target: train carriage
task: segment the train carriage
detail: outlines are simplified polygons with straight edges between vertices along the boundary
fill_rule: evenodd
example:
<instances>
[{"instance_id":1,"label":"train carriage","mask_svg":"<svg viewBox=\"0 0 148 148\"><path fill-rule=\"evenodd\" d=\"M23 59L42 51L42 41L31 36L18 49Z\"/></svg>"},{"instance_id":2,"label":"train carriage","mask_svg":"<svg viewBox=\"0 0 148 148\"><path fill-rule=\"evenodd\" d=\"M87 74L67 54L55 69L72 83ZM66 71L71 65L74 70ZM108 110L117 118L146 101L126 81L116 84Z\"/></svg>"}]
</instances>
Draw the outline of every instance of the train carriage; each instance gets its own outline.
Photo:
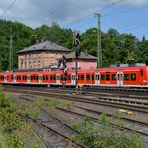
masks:
<instances>
[{"instance_id":1,"label":"train carriage","mask_svg":"<svg viewBox=\"0 0 148 148\"><path fill-rule=\"evenodd\" d=\"M106 68L96 69L78 70L77 75L77 82L79 85L92 86L109 86L130 87L148 87L148 66L139 66L135 67L128 67L120 68L122 67L114 68ZM75 86L76 84L76 71L74 70L69 70L65 71L61 70L58 70L54 71L50 71L30 72L4 72L0 73L0 83L13 84L21 84L46 85L51 86L49 85L58 86L62 86L63 84L67 86Z\"/></svg>"}]
</instances>

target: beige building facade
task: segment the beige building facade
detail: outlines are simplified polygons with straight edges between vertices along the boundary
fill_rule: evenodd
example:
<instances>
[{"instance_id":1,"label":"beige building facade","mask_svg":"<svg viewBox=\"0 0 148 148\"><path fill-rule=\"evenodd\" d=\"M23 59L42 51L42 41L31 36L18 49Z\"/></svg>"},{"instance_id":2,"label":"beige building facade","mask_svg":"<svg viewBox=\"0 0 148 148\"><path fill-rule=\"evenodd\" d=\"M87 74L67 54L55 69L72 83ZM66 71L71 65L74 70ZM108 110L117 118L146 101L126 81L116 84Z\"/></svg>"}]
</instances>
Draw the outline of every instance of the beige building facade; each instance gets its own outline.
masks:
<instances>
[{"instance_id":1,"label":"beige building facade","mask_svg":"<svg viewBox=\"0 0 148 148\"><path fill-rule=\"evenodd\" d=\"M38 43L22 50L18 52L18 68L19 70L36 69L40 69L46 67L53 66L51 65L56 65L58 63L58 59L62 57L62 56L71 52L69 49L63 47L51 42L47 41L40 43Z\"/></svg>"}]
</instances>

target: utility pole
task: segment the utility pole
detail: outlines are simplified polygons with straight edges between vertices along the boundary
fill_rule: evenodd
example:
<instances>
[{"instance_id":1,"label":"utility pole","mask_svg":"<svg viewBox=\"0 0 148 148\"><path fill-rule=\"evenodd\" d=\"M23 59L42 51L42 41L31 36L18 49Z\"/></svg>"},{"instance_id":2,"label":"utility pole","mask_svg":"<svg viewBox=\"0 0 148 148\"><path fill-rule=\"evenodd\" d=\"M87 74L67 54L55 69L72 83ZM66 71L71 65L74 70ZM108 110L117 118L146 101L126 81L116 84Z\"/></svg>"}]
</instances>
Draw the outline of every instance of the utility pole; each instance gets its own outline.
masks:
<instances>
[{"instance_id":1,"label":"utility pole","mask_svg":"<svg viewBox=\"0 0 148 148\"><path fill-rule=\"evenodd\" d=\"M13 66L13 62L12 64L13 61L12 56L13 56L12 47L13 38L12 33L12 27L11 25L10 38L10 43L9 56L9 71L11 71Z\"/></svg>"},{"instance_id":2,"label":"utility pole","mask_svg":"<svg viewBox=\"0 0 148 148\"><path fill-rule=\"evenodd\" d=\"M95 17L99 18L98 19L98 26L97 33L98 31L97 35L98 33L97 38L97 68L101 68L102 66L102 54L101 41L101 14L99 13L95 13Z\"/></svg>"}]
</instances>

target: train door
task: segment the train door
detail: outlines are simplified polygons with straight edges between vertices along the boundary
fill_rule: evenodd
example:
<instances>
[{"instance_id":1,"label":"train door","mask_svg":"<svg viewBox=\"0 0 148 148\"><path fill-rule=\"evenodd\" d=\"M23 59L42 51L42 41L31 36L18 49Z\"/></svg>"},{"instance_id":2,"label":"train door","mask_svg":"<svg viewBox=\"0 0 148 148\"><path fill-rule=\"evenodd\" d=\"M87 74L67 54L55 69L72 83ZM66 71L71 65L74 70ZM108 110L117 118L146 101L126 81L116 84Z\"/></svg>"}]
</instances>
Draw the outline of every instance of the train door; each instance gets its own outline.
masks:
<instances>
[{"instance_id":1,"label":"train door","mask_svg":"<svg viewBox=\"0 0 148 148\"><path fill-rule=\"evenodd\" d=\"M43 79L43 78L42 74L39 74L39 84L41 84Z\"/></svg>"},{"instance_id":2,"label":"train door","mask_svg":"<svg viewBox=\"0 0 148 148\"><path fill-rule=\"evenodd\" d=\"M16 83L17 76L14 74L13 77L13 82Z\"/></svg>"},{"instance_id":3,"label":"train door","mask_svg":"<svg viewBox=\"0 0 148 148\"><path fill-rule=\"evenodd\" d=\"M100 85L100 73L95 73L95 84L96 86Z\"/></svg>"},{"instance_id":4,"label":"train door","mask_svg":"<svg viewBox=\"0 0 148 148\"><path fill-rule=\"evenodd\" d=\"M56 84L59 85L60 85L60 74L59 72L56 76Z\"/></svg>"},{"instance_id":5,"label":"train door","mask_svg":"<svg viewBox=\"0 0 148 148\"><path fill-rule=\"evenodd\" d=\"M27 83L30 83L31 77L30 75L27 75Z\"/></svg>"},{"instance_id":6,"label":"train door","mask_svg":"<svg viewBox=\"0 0 148 148\"><path fill-rule=\"evenodd\" d=\"M118 86L122 86L123 84L123 72L117 72L118 77L117 84Z\"/></svg>"},{"instance_id":7,"label":"train door","mask_svg":"<svg viewBox=\"0 0 148 148\"><path fill-rule=\"evenodd\" d=\"M71 78L72 76L71 83L72 85L76 85L76 78L75 73L72 73Z\"/></svg>"},{"instance_id":8,"label":"train door","mask_svg":"<svg viewBox=\"0 0 148 148\"><path fill-rule=\"evenodd\" d=\"M4 75L4 82L7 83L7 75Z\"/></svg>"}]
</instances>

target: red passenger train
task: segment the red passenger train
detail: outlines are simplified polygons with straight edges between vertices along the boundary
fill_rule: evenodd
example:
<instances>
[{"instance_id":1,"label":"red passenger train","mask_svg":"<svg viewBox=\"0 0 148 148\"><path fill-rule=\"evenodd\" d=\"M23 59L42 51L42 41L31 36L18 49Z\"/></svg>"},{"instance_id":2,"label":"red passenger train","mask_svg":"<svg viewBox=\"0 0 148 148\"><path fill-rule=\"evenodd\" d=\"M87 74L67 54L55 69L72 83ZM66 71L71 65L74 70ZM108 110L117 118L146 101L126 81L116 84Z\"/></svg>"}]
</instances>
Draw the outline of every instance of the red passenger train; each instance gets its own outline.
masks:
<instances>
[{"instance_id":1,"label":"red passenger train","mask_svg":"<svg viewBox=\"0 0 148 148\"><path fill-rule=\"evenodd\" d=\"M122 67L110 68L90 69L82 70L78 70L78 74L77 81L79 85L90 86L113 86L140 87L148 87L148 66L137 66L133 67L128 67L120 68ZM67 70L66 75L65 74L64 75L62 70L57 70L53 71L49 71L31 72L4 72L0 73L0 83L7 84L27 84L32 85L30 84L37 85L43 85L52 86L50 85L59 86L64 84L67 86L75 86L76 82L76 77L75 70Z\"/></svg>"}]
</instances>

